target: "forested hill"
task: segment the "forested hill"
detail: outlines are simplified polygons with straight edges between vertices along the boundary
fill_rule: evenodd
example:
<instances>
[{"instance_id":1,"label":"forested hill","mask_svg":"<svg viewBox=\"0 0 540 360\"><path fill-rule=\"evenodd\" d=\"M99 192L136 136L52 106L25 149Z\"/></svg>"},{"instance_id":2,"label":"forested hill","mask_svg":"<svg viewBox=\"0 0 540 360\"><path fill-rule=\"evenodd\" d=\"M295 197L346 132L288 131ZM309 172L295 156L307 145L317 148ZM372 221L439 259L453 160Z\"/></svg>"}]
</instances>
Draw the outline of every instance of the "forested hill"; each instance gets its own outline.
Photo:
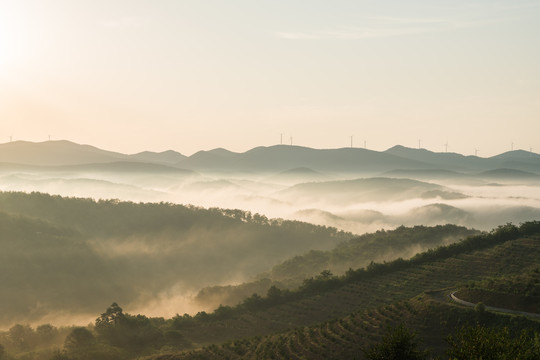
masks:
<instances>
[{"instance_id":1,"label":"forested hill","mask_svg":"<svg viewBox=\"0 0 540 360\"><path fill-rule=\"evenodd\" d=\"M508 224L495 229L490 233L470 237L460 242L421 253L409 260L398 259L388 263L373 263L364 268L348 271L345 276L337 277L325 272L306 280L300 288L292 292L273 289L264 297L253 295L235 308L221 307L209 316L177 316L171 326L184 336L184 341L190 340L199 343L222 343L193 350L151 357L155 360L285 358L290 359L366 359L364 351L371 344L379 340L388 327L403 324L419 332L434 355L444 359L444 351L450 347L445 338L467 325L482 326L480 339L496 339L485 335L506 327L511 333L497 338L503 351L519 351L510 345L520 334L522 330L530 330L525 339L535 346L518 350L529 353L530 357L518 357L522 359L536 359L540 348L534 341L540 330L540 322L534 318L519 317L487 312L481 305L472 310L450 301L449 293L464 286L474 286L475 281L484 280L495 284L503 275L507 280L525 272L536 284L540 279L540 222L528 222L519 227ZM461 357L467 359L479 357ZM389 357L369 358L384 359Z\"/></svg>"},{"instance_id":2,"label":"forested hill","mask_svg":"<svg viewBox=\"0 0 540 360\"><path fill-rule=\"evenodd\" d=\"M61 333L43 325L35 330L27 326L18 325L0 335L0 342L9 353L28 359L66 360L89 359L131 360L140 358L160 360L201 359L365 359L363 349L379 341L388 327L403 324L420 334L435 356L445 360L444 351L450 345L444 339L468 325L479 326L480 340L499 339L494 343L506 353L518 341L528 346L520 346L519 350L534 355L518 359L537 359L540 348L534 340L540 330L540 322L530 317L491 313L480 304L474 309L453 303L448 295L458 289L484 284L493 289L511 291L540 281L540 222L527 222L518 227L508 223L490 232L470 237L459 242L420 253L409 260L399 259L386 263L372 263L366 267L347 271L344 276L334 276L327 271L308 279L297 289L290 291L273 287L264 295L253 294L236 307L221 306L211 313L201 311L193 316L186 314L167 319L130 314L115 302L95 314L94 326L71 328L61 350L54 355L50 350L39 350L37 346L45 346L44 335L52 333L57 340ZM508 281L515 283L517 278L519 286L508 285ZM522 329L530 329L528 333L520 334ZM505 327L509 333L500 333ZM478 358L469 356L462 359Z\"/></svg>"},{"instance_id":3,"label":"forested hill","mask_svg":"<svg viewBox=\"0 0 540 360\"><path fill-rule=\"evenodd\" d=\"M115 300L134 307L143 307L150 301L170 301L206 286L244 280L296 254L301 254L311 249L330 249L353 235L335 229L294 221L270 220L263 216L239 210L209 209L163 203L139 203L59 197L38 193L27 194L23 193L3 192L0 196L0 218L2 235L0 239L0 285L4 297L0 305L0 325L7 326L13 322L37 321L46 315L52 318L57 312L64 315L93 314Z\"/></svg>"},{"instance_id":4,"label":"forested hill","mask_svg":"<svg viewBox=\"0 0 540 360\"><path fill-rule=\"evenodd\" d=\"M268 272L258 275L257 280L238 285L214 286L202 289L194 299L200 304L216 307L220 304L227 305L235 305L254 293L265 294L272 285L281 288L295 288L301 285L305 279L315 276L324 271L329 271L335 275L344 275L348 270L367 266L372 262L390 261L400 257L407 259L422 251L457 242L470 236L479 234L479 231L454 225L448 224L430 227L424 226L405 227L401 226L393 230L381 230L355 237L338 245L334 249L325 251L319 250L312 250L305 254L293 257L275 266Z\"/></svg>"}]
</instances>

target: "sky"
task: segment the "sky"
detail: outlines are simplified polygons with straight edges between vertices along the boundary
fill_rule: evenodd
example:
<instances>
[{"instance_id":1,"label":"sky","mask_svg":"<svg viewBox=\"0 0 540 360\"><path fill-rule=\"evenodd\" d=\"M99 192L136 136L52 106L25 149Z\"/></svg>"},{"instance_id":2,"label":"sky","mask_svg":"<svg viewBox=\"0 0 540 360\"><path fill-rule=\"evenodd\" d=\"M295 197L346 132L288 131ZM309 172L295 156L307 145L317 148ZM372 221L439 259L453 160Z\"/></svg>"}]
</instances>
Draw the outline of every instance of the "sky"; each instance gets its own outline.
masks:
<instances>
[{"instance_id":1,"label":"sky","mask_svg":"<svg viewBox=\"0 0 540 360\"><path fill-rule=\"evenodd\" d=\"M540 150L540 1L528 0L437 1L433 0L354 0L148 0L0 0L0 143L12 140L40 141L64 139L124 153L173 150L186 154L221 147L240 152L256 147L282 143L322 148L338 148L352 145L377 150L384 150L397 144L440 152L449 151L488 157L513 149Z\"/></svg>"}]
</instances>

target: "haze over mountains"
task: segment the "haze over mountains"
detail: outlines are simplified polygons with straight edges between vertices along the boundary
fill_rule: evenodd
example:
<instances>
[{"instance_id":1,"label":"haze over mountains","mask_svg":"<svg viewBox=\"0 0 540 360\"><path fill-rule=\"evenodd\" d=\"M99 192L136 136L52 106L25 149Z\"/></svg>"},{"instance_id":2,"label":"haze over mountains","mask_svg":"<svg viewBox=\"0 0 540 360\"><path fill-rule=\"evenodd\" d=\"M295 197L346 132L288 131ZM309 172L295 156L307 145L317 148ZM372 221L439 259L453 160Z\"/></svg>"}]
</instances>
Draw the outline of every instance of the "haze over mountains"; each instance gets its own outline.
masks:
<instances>
[{"instance_id":1,"label":"haze over mountains","mask_svg":"<svg viewBox=\"0 0 540 360\"><path fill-rule=\"evenodd\" d=\"M397 146L381 152L358 148L320 149L283 145L255 148L243 153L236 153L221 148L186 156L174 151L140 153L128 155L65 141L49 141L40 143L18 142L0 144L0 189L6 191L40 191L59 195L150 202L171 202L209 207L238 208L274 217L309 221L358 233L402 225L455 223L487 230L501 223L533 220L540 216L540 155L518 150L487 158L449 153L440 153Z\"/></svg>"},{"instance_id":2,"label":"haze over mountains","mask_svg":"<svg viewBox=\"0 0 540 360\"><path fill-rule=\"evenodd\" d=\"M509 222L522 223L540 218L540 156L520 150L485 159L397 146L382 152L350 148L321 150L292 146L259 147L240 154L221 149L198 152L189 157L173 151L127 155L63 141L40 143L10 143L0 145L0 175L1 275L0 284L5 291L0 326L9 327L17 322L32 323L85 324L114 301L146 315L168 317L185 312L192 314L161 321L159 326L180 326L169 342L179 349L228 340L228 336L209 336L206 330L191 338L187 331L178 337L185 324L198 324L202 316L219 320L222 312L233 311L228 305L243 304L237 309L267 302L260 295L275 293L295 306L322 296L294 298L310 287L342 281L332 275L368 274L390 266L403 266L415 254ZM507 224L477 238L480 245L486 239L500 240L518 228ZM295 324L304 326L327 320L332 308L324 304L326 309ZM283 331L295 325L285 321L277 328L272 320L266 331ZM470 246L470 242L423 255L427 257ZM11 341L9 352L27 351ZM202 326L218 333L212 320ZM400 257L394 262L375 266L372 261L390 261ZM0 338L11 339L13 327ZM252 336L252 330L234 337ZM117 359L131 359L134 355L121 355ZM418 294L415 290L401 300ZM350 270L364 265L367 270ZM340 317L352 310L346 307ZM214 314L202 313L217 308ZM523 250L530 259L535 255ZM529 259L519 267L529 266ZM264 321L252 325L260 328ZM522 227L535 227L536 222Z\"/></svg>"},{"instance_id":3,"label":"haze over mountains","mask_svg":"<svg viewBox=\"0 0 540 360\"><path fill-rule=\"evenodd\" d=\"M81 145L66 141L50 141L38 143L18 141L0 144L0 163L46 166L58 166L116 162L123 161L155 163L198 171L234 173L241 172L251 173L264 172L273 173L287 171L297 168L303 168L309 171L347 173L366 173L399 170L445 170L469 173L503 168L540 173L540 155L522 150L511 151L488 158L461 155L456 153L438 153L423 149L413 149L397 145L383 152L359 148L317 149L298 146L278 145L267 147L257 147L243 153L236 153L220 148L207 151L200 151L188 157L172 150L157 153L146 151L130 155L104 150L88 145Z\"/></svg>"}]
</instances>

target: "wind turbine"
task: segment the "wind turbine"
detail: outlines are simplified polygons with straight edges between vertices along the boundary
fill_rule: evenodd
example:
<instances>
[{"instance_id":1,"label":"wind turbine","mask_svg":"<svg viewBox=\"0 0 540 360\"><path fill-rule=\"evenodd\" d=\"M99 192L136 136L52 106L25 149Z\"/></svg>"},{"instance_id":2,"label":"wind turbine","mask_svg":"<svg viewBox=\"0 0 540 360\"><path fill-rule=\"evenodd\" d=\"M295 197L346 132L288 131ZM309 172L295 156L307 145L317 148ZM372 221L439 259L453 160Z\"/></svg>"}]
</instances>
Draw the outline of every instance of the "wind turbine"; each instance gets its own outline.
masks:
<instances>
[{"instance_id":1,"label":"wind turbine","mask_svg":"<svg viewBox=\"0 0 540 360\"><path fill-rule=\"evenodd\" d=\"M448 141L444 144L445 148L445 151L447 154L448 150Z\"/></svg>"},{"instance_id":2,"label":"wind turbine","mask_svg":"<svg viewBox=\"0 0 540 360\"><path fill-rule=\"evenodd\" d=\"M479 149L475 148L475 155L476 157L479 151Z\"/></svg>"},{"instance_id":3,"label":"wind turbine","mask_svg":"<svg viewBox=\"0 0 540 360\"><path fill-rule=\"evenodd\" d=\"M350 136L350 147L353 148L353 136Z\"/></svg>"}]
</instances>

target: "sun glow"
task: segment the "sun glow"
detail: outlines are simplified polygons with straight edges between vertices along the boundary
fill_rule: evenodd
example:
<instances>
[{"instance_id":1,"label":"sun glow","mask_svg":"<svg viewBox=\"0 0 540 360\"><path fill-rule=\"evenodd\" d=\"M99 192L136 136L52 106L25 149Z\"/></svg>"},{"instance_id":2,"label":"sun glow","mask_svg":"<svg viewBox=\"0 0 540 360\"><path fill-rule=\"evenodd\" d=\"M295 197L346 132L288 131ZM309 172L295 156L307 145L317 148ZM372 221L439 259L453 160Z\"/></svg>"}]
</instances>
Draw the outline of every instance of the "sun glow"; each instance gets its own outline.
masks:
<instances>
[{"instance_id":1,"label":"sun glow","mask_svg":"<svg viewBox=\"0 0 540 360\"><path fill-rule=\"evenodd\" d=\"M0 74L4 77L9 77L14 68L22 64L28 57L29 40L30 34L28 30L32 28L28 26L27 21L20 13L13 3L0 4Z\"/></svg>"}]
</instances>

